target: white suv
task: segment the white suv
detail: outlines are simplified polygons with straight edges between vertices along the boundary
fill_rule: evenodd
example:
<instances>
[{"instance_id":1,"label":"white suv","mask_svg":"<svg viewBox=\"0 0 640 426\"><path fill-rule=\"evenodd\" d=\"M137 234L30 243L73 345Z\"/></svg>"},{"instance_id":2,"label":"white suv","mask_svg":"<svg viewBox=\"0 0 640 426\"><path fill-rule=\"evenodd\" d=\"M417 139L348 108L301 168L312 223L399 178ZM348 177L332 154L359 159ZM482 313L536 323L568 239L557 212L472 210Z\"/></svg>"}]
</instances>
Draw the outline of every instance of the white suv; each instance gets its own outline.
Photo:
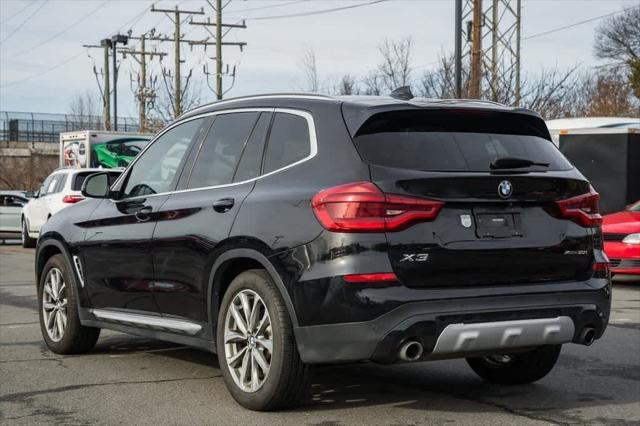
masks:
<instances>
[{"instance_id":1,"label":"white suv","mask_svg":"<svg viewBox=\"0 0 640 426\"><path fill-rule=\"evenodd\" d=\"M22 247L35 247L41 226L54 214L66 207L81 201L85 198L81 194L82 185L87 176L97 172L104 172L106 169L94 168L73 169L67 168L56 170L45 179L35 197L28 202L23 208L21 221L22 231ZM120 170L113 170L109 177L114 181L121 172Z\"/></svg>"}]
</instances>

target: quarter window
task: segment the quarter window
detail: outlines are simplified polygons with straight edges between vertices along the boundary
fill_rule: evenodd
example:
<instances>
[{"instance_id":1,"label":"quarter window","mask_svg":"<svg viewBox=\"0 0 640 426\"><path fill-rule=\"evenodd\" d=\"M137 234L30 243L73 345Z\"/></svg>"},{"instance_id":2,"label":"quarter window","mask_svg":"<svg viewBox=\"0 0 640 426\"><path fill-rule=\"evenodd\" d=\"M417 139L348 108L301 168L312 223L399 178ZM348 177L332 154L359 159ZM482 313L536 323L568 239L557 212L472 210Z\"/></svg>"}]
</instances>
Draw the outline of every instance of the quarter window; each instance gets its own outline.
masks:
<instances>
[{"instance_id":1,"label":"quarter window","mask_svg":"<svg viewBox=\"0 0 640 426\"><path fill-rule=\"evenodd\" d=\"M200 135L203 119L194 119L174 127L163 134L144 152L132 168L127 178L121 198L125 198L173 191L178 177L178 172L181 168L183 159L192 141Z\"/></svg>"},{"instance_id":2,"label":"quarter window","mask_svg":"<svg viewBox=\"0 0 640 426\"><path fill-rule=\"evenodd\" d=\"M196 160L189 182L188 188L198 188L221 185L231 183L241 155L259 116L258 112L243 112L217 115L210 130L205 139Z\"/></svg>"},{"instance_id":3,"label":"quarter window","mask_svg":"<svg viewBox=\"0 0 640 426\"><path fill-rule=\"evenodd\" d=\"M269 138L265 160L264 173L268 173L279 169L303 159L310 155L310 140L309 129L307 121L304 117L287 113L276 113L274 119Z\"/></svg>"}]
</instances>

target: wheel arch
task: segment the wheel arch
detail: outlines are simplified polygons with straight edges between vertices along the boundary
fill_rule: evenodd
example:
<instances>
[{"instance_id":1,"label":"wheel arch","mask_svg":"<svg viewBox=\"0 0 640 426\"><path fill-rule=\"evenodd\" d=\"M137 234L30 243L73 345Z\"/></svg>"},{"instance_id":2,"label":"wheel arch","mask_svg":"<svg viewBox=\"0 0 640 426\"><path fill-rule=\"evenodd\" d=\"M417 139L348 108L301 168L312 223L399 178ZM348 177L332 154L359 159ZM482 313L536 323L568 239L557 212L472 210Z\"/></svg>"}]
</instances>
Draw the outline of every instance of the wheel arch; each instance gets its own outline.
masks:
<instances>
[{"instance_id":1,"label":"wheel arch","mask_svg":"<svg viewBox=\"0 0 640 426\"><path fill-rule=\"evenodd\" d=\"M40 240L36 249L35 264L36 287L39 283L42 271L48 259L57 254L62 254L68 266L72 272L75 281L76 278L68 248L62 241L52 238Z\"/></svg>"},{"instance_id":2,"label":"wheel arch","mask_svg":"<svg viewBox=\"0 0 640 426\"><path fill-rule=\"evenodd\" d=\"M298 322L294 306L280 274L278 272L275 266L266 255L254 248L242 247L227 250L217 257L213 264L209 278L208 293L207 304L208 302L208 313L212 326L216 326L219 309L225 291L233 277L246 270L259 268L266 270L277 287L284 301L295 330L298 326Z\"/></svg>"}]
</instances>

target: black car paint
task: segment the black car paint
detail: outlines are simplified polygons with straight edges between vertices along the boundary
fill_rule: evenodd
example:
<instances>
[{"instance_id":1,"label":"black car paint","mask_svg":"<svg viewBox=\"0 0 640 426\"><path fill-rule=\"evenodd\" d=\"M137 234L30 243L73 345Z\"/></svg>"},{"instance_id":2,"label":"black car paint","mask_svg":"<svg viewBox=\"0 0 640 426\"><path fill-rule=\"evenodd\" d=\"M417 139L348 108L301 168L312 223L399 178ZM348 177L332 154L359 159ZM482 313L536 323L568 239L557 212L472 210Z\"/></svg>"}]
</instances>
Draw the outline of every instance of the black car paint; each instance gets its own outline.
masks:
<instances>
[{"instance_id":1,"label":"black car paint","mask_svg":"<svg viewBox=\"0 0 640 426\"><path fill-rule=\"evenodd\" d=\"M459 214L485 205L497 210L535 204L531 217L551 217L545 206L554 200L587 191L588 183L577 170L540 173L453 174L420 172L371 166L362 162L352 142L348 127L368 114L384 110L421 107L448 108L450 104L425 106L391 100L359 108L357 102L321 98L261 97L213 105L185 115L184 119L227 109L284 108L309 112L314 119L318 154L301 164L245 183L216 188L184 191L184 171L173 193L134 200L86 200L55 215L43 228L36 253L38 277L47 256L63 250L71 266L71 255L81 257L85 284L79 290L82 323L151 336L214 350L213 340L218 307L226 284L224 273L239 267L264 267L278 285L292 318L302 359L311 362L384 358L380 353L390 332L402 334L420 322L421 306L457 306L470 318L494 309L498 318L525 316L531 311L573 309L576 325L585 311L597 318L598 336L603 332L609 316L609 280L591 277L591 263L607 259L593 241L595 231L558 219L552 234L539 237L540 246L556 242L543 250L531 243L497 239L482 241L484 253L495 253L489 259L514 257L521 260L495 272L495 264L473 271L477 279L464 282L460 277L469 277L475 263L459 261L480 255L477 245L465 244L467 229L459 226ZM419 223L402 232L382 234L342 234L325 231L310 209L310 200L319 190L344 183L371 180L387 192L425 196L446 201L446 206L434 222ZM88 309L108 308L188 320L204 325L200 335L191 337L95 321ZM535 254L546 250L559 271L574 270L571 276L518 274L518 268L535 268ZM346 284L341 277L349 273L397 272L400 283ZM430 253L439 263L429 269L399 265L397 256L418 251ZM513 199L500 200L496 191L498 182L508 177L514 184ZM330 353L359 331L366 333L352 341L362 341L361 349L347 345L332 359ZM213 208L216 201L230 198L235 202L229 210L220 213ZM135 217L141 205L152 207L144 221ZM429 315L429 321L441 322L453 312ZM565 250L587 250L587 255L564 256ZM527 114L531 112L484 105L481 107ZM186 171L194 160L192 148L183 166ZM455 103L456 108L480 108L475 104ZM522 303L505 303L530 298L540 304ZM572 297L586 300L571 306ZM437 327L427 327L433 338ZM516 280L503 280L511 272ZM342 113L348 109L356 120ZM375 324L375 334L366 328ZM438 279L428 280L429 273ZM334 344L325 340L333 336Z\"/></svg>"}]
</instances>

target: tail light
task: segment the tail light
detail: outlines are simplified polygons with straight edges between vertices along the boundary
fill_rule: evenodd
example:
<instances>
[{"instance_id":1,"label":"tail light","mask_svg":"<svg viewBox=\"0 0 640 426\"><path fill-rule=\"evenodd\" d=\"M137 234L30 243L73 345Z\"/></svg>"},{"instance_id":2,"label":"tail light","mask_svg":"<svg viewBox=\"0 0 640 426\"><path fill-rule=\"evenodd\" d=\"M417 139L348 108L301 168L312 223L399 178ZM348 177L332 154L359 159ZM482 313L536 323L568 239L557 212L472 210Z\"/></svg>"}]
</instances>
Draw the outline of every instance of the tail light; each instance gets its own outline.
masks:
<instances>
[{"instance_id":1,"label":"tail light","mask_svg":"<svg viewBox=\"0 0 640 426\"><path fill-rule=\"evenodd\" d=\"M324 228L330 231L341 232L374 232L397 231L404 229L417 222L434 220L444 203L438 201L399 195L383 193L377 186L370 182L357 182L322 190L312 198L312 207L315 215Z\"/></svg>"},{"instance_id":2,"label":"tail light","mask_svg":"<svg viewBox=\"0 0 640 426\"><path fill-rule=\"evenodd\" d=\"M569 219L578 224L584 227L597 227L602 225L602 217L599 213L599 194L590 186L590 192L566 199L555 201L561 218Z\"/></svg>"},{"instance_id":3,"label":"tail light","mask_svg":"<svg viewBox=\"0 0 640 426\"><path fill-rule=\"evenodd\" d=\"M353 283L376 282L394 282L399 281L395 273L371 273L367 274L358 274L346 275L342 277L346 282Z\"/></svg>"},{"instance_id":4,"label":"tail light","mask_svg":"<svg viewBox=\"0 0 640 426\"><path fill-rule=\"evenodd\" d=\"M66 203L73 204L78 202L84 200L84 197L76 195L65 195L62 200L63 203Z\"/></svg>"}]
</instances>

